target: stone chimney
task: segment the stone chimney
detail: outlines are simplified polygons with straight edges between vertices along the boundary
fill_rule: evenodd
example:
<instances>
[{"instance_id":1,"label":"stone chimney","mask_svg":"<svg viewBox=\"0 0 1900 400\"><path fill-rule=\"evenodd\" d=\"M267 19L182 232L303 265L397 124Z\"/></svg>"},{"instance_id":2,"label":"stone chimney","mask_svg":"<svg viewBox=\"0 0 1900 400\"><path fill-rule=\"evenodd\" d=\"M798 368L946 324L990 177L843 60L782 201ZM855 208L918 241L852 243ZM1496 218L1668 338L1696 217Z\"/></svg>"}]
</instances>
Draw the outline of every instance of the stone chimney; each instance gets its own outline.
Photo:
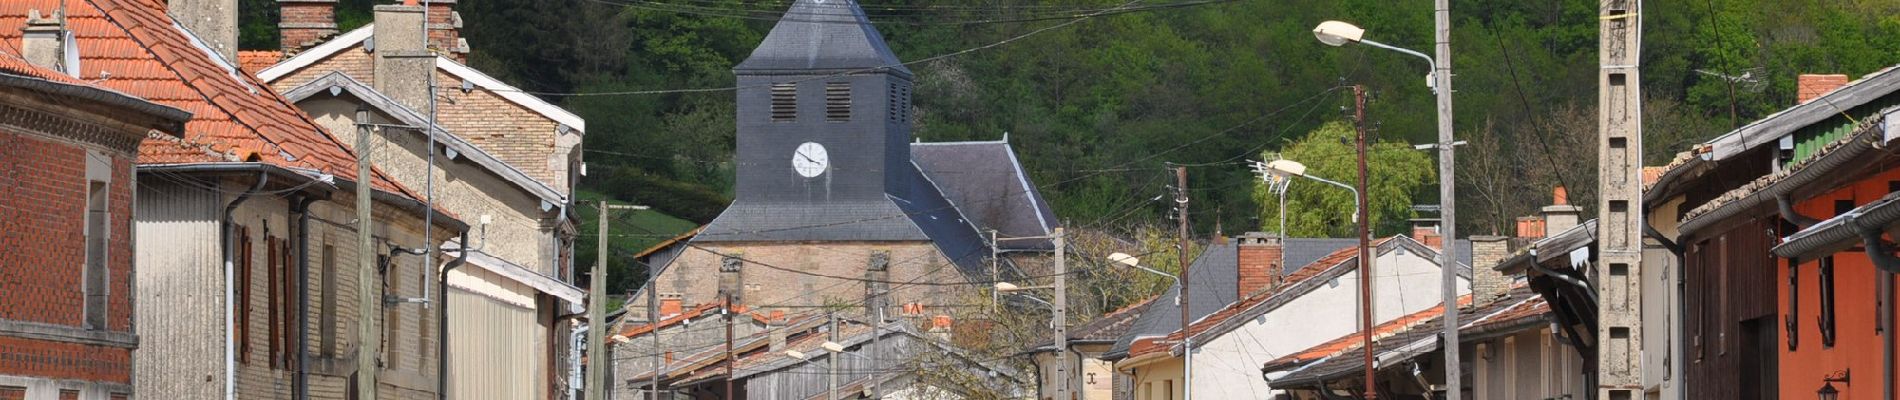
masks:
<instances>
[{"instance_id":1,"label":"stone chimney","mask_svg":"<svg viewBox=\"0 0 1900 400\"><path fill-rule=\"evenodd\" d=\"M718 276L718 284L717 288L720 295L727 295L731 297L733 303L743 303L743 289L744 285L742 270L743 260L737 256L727 256L722 258Z\"/></svg>"},{"instance_id":2,"label":"stone chimney","mask_svg":"<svg viewBox=\"0 0 1900 400\"><path fill-rule=\"evenodd\" d=\"M338 33L338 27L335 20L335 12L337 0L277 0L280 8L280 17L279 28L281 49L286 57L297 54L303 50L313 46Z\"/></svg>"},{"instance_id":3,"label":"stone chimney","mask_svg":"<svg viewBox=\"0 0 1900 400\"><path fill-rule=\"evenodd\" d=\"M1840 74L1800 74L1798 78L1797 97L1797 104L1806 103L1843 86L1849 82L1848 76Z\"/></svg>"},{"instance_id":4,"label":"stone chimney","mask_svg":"<svg viewBox=\"0 0 1900 400\"><path fill-rule=\"evenodd\" d=\"M1411 220L1412 226L1411 238L1429 247L1442 250L1444 241L1440 230L1441 220L1436 218L1416 218Z\"/></svg>"},{"instance_id":5,"label":"stone chimney","mask_svg":"<svg viewBox=\"0 0 1900 400\"><path fill-rule=\"evenodd\" d=\"M1541 216L1516 217L1516 237L1528 239L1540 239L1546 236L1546 226L1544 218Z\"/></svg>"},{"instance_id":6,"label":"stone chimney","mask_svg":"<svg viewBox=\"0 0 1900 400\"><path fill-rule=\"evenodd\" d=\"M238 47L238 0L168 0L168 12L176 22L184 27L201 40L216 53L232 64L236 64Z\"/></svg>"},{"instance_id":7,"label":"stone chimney","mask_svg":"<svg viewBox=\"0 0 1900 400\"><path fill-rule=\"evenodd\" d=\"M428 10L429 47L441 50L441 54L459 62L466 62L466 56L469 50L466 40L459 36L459 30L463 25L463 21L459 13L453 10L458 0L423 0Z\"/></svg>"},{"instance_id":8,"label":"stone chimney","mask_svg":"<svg viewBox=\"0 0 1900 400\"><path fill-rule=\"evenodd\" d=\"M1237 294L1243 298L1278 285L1282 274L1283 253L1284 249L1283 240L1274 234L1258 232L1248 232L1237 237Z\"/></svg>"},{"instance_id":9,"label":"stone chimney","mask_svg":"<svg viewBox=\"0 0 1900 400\"><path fill-rule=\"evenodd\" d=\"M1509 239L1501 236L1471 236L1473 277L1472 288L1474 308L1499 300L1509 292L1513 278L1493 269L1509 255Z\"/></svg>"},{"instance_id":10,"label":"stone chimney","mask_svg":"<svg viewBox=\"0 0 1900 400\"><path fill-rule=\"evenodd\" d=\"M38 10L29 10L26 24L22 31L23 35L21 51L26 61L37 66L53 70L69 71L63 66L65 33L62 28L63 15L56 11L49 16L43 17Z\"/></svg>"},{"instance_id":11,"label":"stone chimney","mask_svg":"<svg viewBox=\"0 0 1900 400\"><path fill-rule=\"evenodd\" d=\"M1555 235L1577 226L1580 222L1581 208L1568 203L1566 189L1560 186L1553 189L1553 204L1542 208L1546 235Z\"/></svg>"},{"instance_id":12,"label":"stone chimney","mask_svg":"<svg viewBox=\"0 0 1900 400\"><path fill-rule=\"evenodd\" d=\"M429 99L429 74L433 73L434 55L427 50L423 31L423 6L413 5L413 1L403 5L378 5L374 7L373 52L375 56L373 84L378 91L414 110L425 110Z\"/></svg>"}]
</instances>

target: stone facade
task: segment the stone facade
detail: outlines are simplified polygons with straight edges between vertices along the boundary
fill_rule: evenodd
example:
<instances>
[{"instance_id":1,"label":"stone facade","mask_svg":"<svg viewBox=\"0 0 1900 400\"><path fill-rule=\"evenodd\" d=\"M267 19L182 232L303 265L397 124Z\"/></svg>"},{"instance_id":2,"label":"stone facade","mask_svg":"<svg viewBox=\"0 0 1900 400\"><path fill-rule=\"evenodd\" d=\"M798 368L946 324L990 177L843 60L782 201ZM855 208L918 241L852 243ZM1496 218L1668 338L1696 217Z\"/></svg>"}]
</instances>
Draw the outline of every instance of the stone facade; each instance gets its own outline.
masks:
<instances>
[{"instance_id":1,"label":"stone facade","mask_svg":"<svg viewBox=\"0 0 1900 400\"><path fill-rule=\"evenodd\" d=\"M933 245L927 242L827 242L819 243L741 242L737 243L693 243L661 273L656 285L662 297L677 296L687 305L718 302L722 289L735 289L734 301L760 312L781 311L792 314L823 306L849 307L856 312L872 312L864 307L870 287L887 283L891 294L885 316L893 318L903 313L897 308L905 304L921 304L928 314L948 313L948 309L978 294L973 286L960 283L970 280ZM628 315L644 320L646 298L643 290L628 303ZM889 262L885 272L872 270L874 257L882 257ZM736 261L727 256L743 257Z\"/></svg>"}]
</instances>

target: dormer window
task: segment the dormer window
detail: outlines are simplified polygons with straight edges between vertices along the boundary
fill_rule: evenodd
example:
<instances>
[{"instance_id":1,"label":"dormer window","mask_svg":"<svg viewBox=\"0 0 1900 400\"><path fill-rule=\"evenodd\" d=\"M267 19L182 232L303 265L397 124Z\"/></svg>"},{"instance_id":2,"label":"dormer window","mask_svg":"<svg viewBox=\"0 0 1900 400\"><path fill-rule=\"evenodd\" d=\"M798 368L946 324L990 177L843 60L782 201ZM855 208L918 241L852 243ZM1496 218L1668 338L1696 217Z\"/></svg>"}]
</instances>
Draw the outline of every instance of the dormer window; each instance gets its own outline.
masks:
<instances>
[{"instance_id":1,"label":"dormer window","mask_svg":"<svg viewBox=\"0 0 1900 400\"><path fill-rule=\"evenodd\" d=\"M771 85L770 91L771 101L770 108L772 122L795 122L797 113L796 88L796 83L778 83Z\"/></svg>"},{"instance_id":2,"label":"dormer window","mask_svg":"<svg viewBox=\"0 0 1900 400\"><path fill-rule=\"evenodd\" d=\"M851 118L851 85L847 82L831 82L826 84L825 94L826 98L826 122L849 122Z\"/></svg>"}]
</instances>

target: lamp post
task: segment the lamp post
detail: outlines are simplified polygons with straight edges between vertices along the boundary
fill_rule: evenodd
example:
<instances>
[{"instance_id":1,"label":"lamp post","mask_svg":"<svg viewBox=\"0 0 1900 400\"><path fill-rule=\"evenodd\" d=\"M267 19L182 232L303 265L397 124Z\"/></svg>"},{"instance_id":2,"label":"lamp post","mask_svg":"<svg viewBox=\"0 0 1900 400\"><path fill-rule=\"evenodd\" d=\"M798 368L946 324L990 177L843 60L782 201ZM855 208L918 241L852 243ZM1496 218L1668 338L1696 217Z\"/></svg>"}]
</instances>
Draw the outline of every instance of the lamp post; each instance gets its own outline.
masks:
<instances>
[{"instance_id":1,"label":"lamp post","mask_svg":"<svg viewBox=\"0 0 1900 400\"><path fill-rule=\"evenodd\" d=\"M1364 29L1342 21L1325 21L1314 29L1315 37L1324 44L1335 46L1358 43L1419 57L1426 60L1431 70L1428 82L1436 97L1437 142L1433 146L1439 151L1439 165L1442 235L1448 241L1438 253L1442 274L1441 290L1444 313L1443 340L1451 350L1445 352L1446 376L1446 399L1461 400L1462 382L1459 355L1457 350L1459 318L1457 305L1456 250L1455 166L1452 103L1451 67L1449 42L1450 22L1448 0L1434 0L1434 7L1436 59L1418 52L1364 39Z\"/></svg>"},{"instance_id":2,"label":"lamp post","mask_svg":"<svg viewBox=\"0 0 1900 400\"><path fill-rule=\"evenodd\" d=\"M1368 180L1365 161L1366 151L1364 129L1359 129L1358 142L1359 184L1357 188L1333 181L1306 174L1306 167L1298 162L1283 159L1265 163L1255 163L1255 170L1265 175L1288 178L1297 176L1345 188L1353 192L1357 209L1353 215L1358 227L1359 253L1360 311L1365 358L1364 365L1365 399L1376 399L1375 378L1375 366L1372 341L1374 318L1372 314L1372 279L1368 207L1363 192ZM1363 94L1358 100L1363 106ZM1364 118L1362 106L1360 118Z\"/></svg>"},{"instance_id":3,"label":"lamp post","mask_svg":"<svg viewBox=\"0 0 1900 400\"><path fill-rule=\"evenodd\" d=\"M1184 308L1180 311L1184 314L1188 312L1184 307L1188 289L1178 276L1156 270L1140 265L1138 258L1124 253L1113 253L1107 257L1110 261L1145 272L1166 277L1175 281L1176 286L1180 288L1174 300L1175 306ZM1193 356L1192 337L1187 325L1184 324L1181 329L1183 334L1182 343L1184 357L1183 394L1184 400L1192 400L1193 374ZM1185 271L1188 265L1179 266Z\"/></svg>"}]
</instances>

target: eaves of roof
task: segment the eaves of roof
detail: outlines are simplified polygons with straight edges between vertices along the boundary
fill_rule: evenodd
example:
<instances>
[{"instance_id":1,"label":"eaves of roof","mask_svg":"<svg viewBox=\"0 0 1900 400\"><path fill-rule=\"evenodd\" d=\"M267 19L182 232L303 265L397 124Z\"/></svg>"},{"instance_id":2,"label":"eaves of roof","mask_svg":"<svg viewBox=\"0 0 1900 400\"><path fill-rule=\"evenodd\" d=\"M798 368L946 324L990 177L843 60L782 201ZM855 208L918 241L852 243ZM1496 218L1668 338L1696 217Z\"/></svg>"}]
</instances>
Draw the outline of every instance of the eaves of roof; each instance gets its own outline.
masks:
<instances>
[{"instance_id":1,"label":"eaves of roof","mask_svg":"<svg viewBox=\"0 0 1900 400\"><path fill-rule=\"evenodd\" d=\"M539 291L573 303L583 303L587 295L585 291L558 279L541 274L527 268L477 249L469 251L468 264L489 271L513 281L534 288ZM449 242L442 247L443 252L460 252L460 245Z\"/></svg>"},{"instance_id":2,"label":"eaves of roof","mask_svg":"<svg viewBox=\"0 0 1900 400\"><path fill-rule=\"evenodd\" d=\"M498 159L482 149L437 124L432 125L427 118L359 81L339 71L334 71L285 92L284 96L293 102L299 102L321 94L338 94L346 92L365 103L415 129L410 131L423 136L432 136L439 145L465 157L518 188L548 203L557 205L566 204L567 198L555 189ZM429 135L421 127L433 127L435 135Z\"/></svg>"},{"instance_id":3,"label":"eaves of roof","mask_svg":"<svg viewBox=\"0 0 1900 400\"><path fill-rule=\"evenodd\" d=\"M449 58L438 56L436 64L438 70L445 72L576 131L584 133L586 129L585 120L569 111ZM257 73L258 78L266 82L271 82L307 67L347 49L357 48L373 36L374 26L372 22L297 54Z\"/></svg>"},{"instance_id":4,"label":"eaves of roof","mask_svg":"<svg viewBox=\"0 0 1900 400\"><path fill-rule=\"evenodd\" d=\"M1359 369L1365 353L1362 334L1355 333L1342 336L1326 343L1265 363L1262 368L1263 373L1287 372L1272 379L1271 384L1277 388L1308 386L1347 375ZM1477 316L1460 324L1461 342L1468 343L1541 326L1545 321L1541 318L1549 312L1549 306L1525 284L1514 287L1507 297L1472 309L1469 314ZM1439 350L1438 327L1442 326L1442 307L1434 307L1375 327L1373 354L1381 368L1391 368L1420 355ZM1461 297L1461 304L1469 304L1470 296Z\"/></svg>"},{"instance_id":5,"label":"eaves of roof","mask_svg":"<svg viewBox=\"0 0 1900 400\"><path fill-rule=\"evenodd\" d=\"M107 107L120 108L153 117L160 122L151 127L169 134L178 135L182 134L186 122L190 120L191 114L181 109L150 102L117 91L87 83L58 72L33 65L4 49L0 49L0 86L12 87L47 94L93 102Z\"/></svg>"},{"instance_id":6,"label":"eaves of roof","mask_svg":"<svg viewBox=\"0 0 1900 400\"><path fill-rule=\"evenodd\" d=\"M1588 247L1594 244L1598 220L1591 219L1562 232L1538 240L1518 250L1498 263L1493 270L1511 273L1519 272L1535 263L1541 263L1559 257L1567 257L1576 250Z\"/></svg>"},{"instance_id":7,"label":"eaves of roof","mask_svg":"<svg viewBox=\"0 0 1900 400\"><path fill-rule=\"evenodd\" d=\"M1764 208L1776 203L1778 198L1788 196L1792 202L1805 199L1813 186L1826 186L1858 174L1845 173L1844 169L1853 169L1877 165L1862 156L1886 157L1889 153L1879 150L1900 137L1900 107L1890 107L1863 121L1849 134L1824 146L1814 154L1778 172L1760 177L1687 212L1678 229L1685 237L1747 212Z\"/></svg>"}]
</instances>

